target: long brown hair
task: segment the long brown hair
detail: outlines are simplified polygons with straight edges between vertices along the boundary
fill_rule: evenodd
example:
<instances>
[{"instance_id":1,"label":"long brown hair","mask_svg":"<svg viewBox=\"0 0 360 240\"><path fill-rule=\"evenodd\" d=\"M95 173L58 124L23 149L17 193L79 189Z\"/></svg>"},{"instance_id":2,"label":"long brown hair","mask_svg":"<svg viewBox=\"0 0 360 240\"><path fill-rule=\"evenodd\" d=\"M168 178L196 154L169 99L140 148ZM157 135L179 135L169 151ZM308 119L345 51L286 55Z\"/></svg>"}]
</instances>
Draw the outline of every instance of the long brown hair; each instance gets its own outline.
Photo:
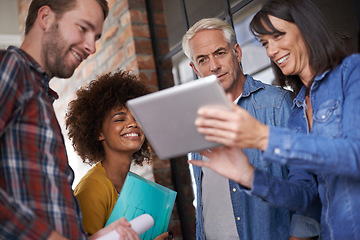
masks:
<instances>
[{"instance_id":1,"label":"long brown hair","mask_svg":"<svg viewBox=\"0 0 360 240\"><path fill-rule=\"evenodd\" d=\"M253 18L249 27L255 37L259 37L259 35L267 35L276 33L283 34L272 25L269 19L269 15L273 16L292 23L296 24L304 40L308 53L310 66L314 72L315 76L320 74L327 70L331 70L341 63L342 61L348 54L340 40L335 35L325 21L319 9L309 0L269 0L263 7ZM281 86L291 86L296 95L303 85L299 77L296 75L285 76L277 65L272 62L271 64L277 80Z\"/></svg>"}]
</instances>

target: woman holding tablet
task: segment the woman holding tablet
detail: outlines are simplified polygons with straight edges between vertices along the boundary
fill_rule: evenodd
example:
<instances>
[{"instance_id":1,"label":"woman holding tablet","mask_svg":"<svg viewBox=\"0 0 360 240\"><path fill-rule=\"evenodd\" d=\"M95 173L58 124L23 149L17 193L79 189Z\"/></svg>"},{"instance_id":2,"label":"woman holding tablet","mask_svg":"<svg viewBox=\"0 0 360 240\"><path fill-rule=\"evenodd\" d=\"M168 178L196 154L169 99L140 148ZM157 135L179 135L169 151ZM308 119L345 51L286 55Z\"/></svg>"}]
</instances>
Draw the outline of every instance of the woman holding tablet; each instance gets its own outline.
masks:
<instances>
[{"instance_id":1,"label":"woman holding tablet","mask_svg":"<svg viewBox=\"0 0 360 240\"><path fill-rule=\"evenodd\" d=\"M317 175L318 189L322 205L321 225L322 229L322 239L358 239L360 235L360 214L358 210L360 206L360 118L360 54L348 55L343 48L343 44L335 37L322 18L319 10L308 0L270 0L254 17L250 25L251 30L264 46L271 60L276 77L282 85L289 84L297 95L294 101L293 110L289 120L289 129L285 129L263 125L238 106L233 106L233 112L206 108L200 109L196 124L200 133L205 134L208 140L219 142L227 146L203 154L210 158L211 162L190 161L195 165L210 168L219 173L236 181L255 192L260 187L266 187L265 181L259 181L259 173L248 161L241 148L255 148L263 150L263 160L299 167ZM276 195L270 200L269 195L274 195L271 186L267 186L268 195L262 198L268 201L286 200L287 204L295 206L298 202L291 198L291 194Z\"/></svg>"}]
</instances>

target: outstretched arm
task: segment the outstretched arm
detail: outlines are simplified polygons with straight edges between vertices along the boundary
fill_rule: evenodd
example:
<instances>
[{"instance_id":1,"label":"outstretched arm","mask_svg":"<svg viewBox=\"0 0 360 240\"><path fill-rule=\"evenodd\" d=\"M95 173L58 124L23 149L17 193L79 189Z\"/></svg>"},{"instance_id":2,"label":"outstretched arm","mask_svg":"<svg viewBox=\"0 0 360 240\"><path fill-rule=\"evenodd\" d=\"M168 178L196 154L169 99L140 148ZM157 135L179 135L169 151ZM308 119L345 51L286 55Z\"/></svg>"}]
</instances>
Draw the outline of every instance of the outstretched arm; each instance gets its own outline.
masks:
<instances>
[{"instance_id":1,"label":"outstretched arm","mask_svg":"<svg viewBox=\"0 0 360 240\"><path fill-rule=\"evenodd\" d=\"M310 173L300 169L290 167L289 170L288 179L283 179L279 177L273 176L268 172L255 168L251 164L246 156L241 149L234 147L220 147L218 148L201 152L201 154L209 158L209 161L189 160L189 163L201 167L207 167L220 174L239 183L246 192L251 195L256 196L266 201L273 206L283 207L298 211L303 211L307 209L317 197L317 188L314 175Z\"/></svg>"}]
</instances>

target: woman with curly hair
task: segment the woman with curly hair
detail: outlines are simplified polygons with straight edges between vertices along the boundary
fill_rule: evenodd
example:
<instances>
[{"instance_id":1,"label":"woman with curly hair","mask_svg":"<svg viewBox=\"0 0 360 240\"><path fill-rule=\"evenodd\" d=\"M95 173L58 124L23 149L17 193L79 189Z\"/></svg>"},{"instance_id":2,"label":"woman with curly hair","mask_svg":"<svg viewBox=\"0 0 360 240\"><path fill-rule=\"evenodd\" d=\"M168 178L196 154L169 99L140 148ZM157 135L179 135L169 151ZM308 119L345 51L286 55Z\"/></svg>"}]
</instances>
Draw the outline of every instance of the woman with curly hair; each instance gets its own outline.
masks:
<instances>
[{"instance_id":1,"label":"woman with curly hair","mask_svg":"<svg viewBox=\"0 0 360 240\"><path fill-rule=\"evenodd\" d=\"M149 163L150 159L149 143L126 105L127 100L151 93L149 88L128 72L120 70L114 73L108 73L100 76L76 92L77 98L69 103L69 108L66 117L66 125L69 137L75 150L86 164L96 165L89 170L76 187L74 193L79 201L83 217L83 225L87 234L93 234L105 225L114 207L132 162L140 166L145 162ZM160 236L167 237L166 233Z\"/></svg>"}]
</instances>

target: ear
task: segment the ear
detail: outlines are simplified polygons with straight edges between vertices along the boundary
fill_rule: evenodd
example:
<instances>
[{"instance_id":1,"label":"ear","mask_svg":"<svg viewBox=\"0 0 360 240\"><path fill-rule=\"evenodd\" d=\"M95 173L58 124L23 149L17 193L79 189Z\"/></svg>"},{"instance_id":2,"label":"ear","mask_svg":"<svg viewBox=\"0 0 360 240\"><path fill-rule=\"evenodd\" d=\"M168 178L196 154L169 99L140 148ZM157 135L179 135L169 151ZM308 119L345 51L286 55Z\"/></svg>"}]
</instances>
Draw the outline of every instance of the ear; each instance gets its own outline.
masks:
<instances>
[{"instance_id":1,"label":"ear","mask_svg":"<svg viewBox=\"0 0 360 240\"><path fill-rule=\"evenodd\" d=\"M45 31L50 27L55 20L55 14L51 9L49 6L42 6L38 11L37 20L42 30L43 29Z\"/></svg>"},{"instance_id":2,"label":"ear","mask_svg":"<svg viewBox=\"0 0 360 240\"><path fill-rule=\"evenodd\" d=\"M192 62L189 63L189 64L197 75L198 77L202 77L200 73L197 69L194 63Z\"/></svg>"},{"instance_id":3,"label":"ear","mask_svg":"<svg viewBox=\"0 0 360 240\"><path fill-rule=\"evenodd\" d=\"M100 133L98 139L99 141L103 141L105 139L102 133Z\"/></svg>"},{"instance_id":4,"label":"ear","mask_svg":"<svg viewBox=\"0 0 360 240\"><path fill-rule=\"evenodd\" d=\"M237 42L234 46L234 48L235 56L238 62L240 63L242 58L242 52L241 48Z\"/></svg>"}]
</instances>

